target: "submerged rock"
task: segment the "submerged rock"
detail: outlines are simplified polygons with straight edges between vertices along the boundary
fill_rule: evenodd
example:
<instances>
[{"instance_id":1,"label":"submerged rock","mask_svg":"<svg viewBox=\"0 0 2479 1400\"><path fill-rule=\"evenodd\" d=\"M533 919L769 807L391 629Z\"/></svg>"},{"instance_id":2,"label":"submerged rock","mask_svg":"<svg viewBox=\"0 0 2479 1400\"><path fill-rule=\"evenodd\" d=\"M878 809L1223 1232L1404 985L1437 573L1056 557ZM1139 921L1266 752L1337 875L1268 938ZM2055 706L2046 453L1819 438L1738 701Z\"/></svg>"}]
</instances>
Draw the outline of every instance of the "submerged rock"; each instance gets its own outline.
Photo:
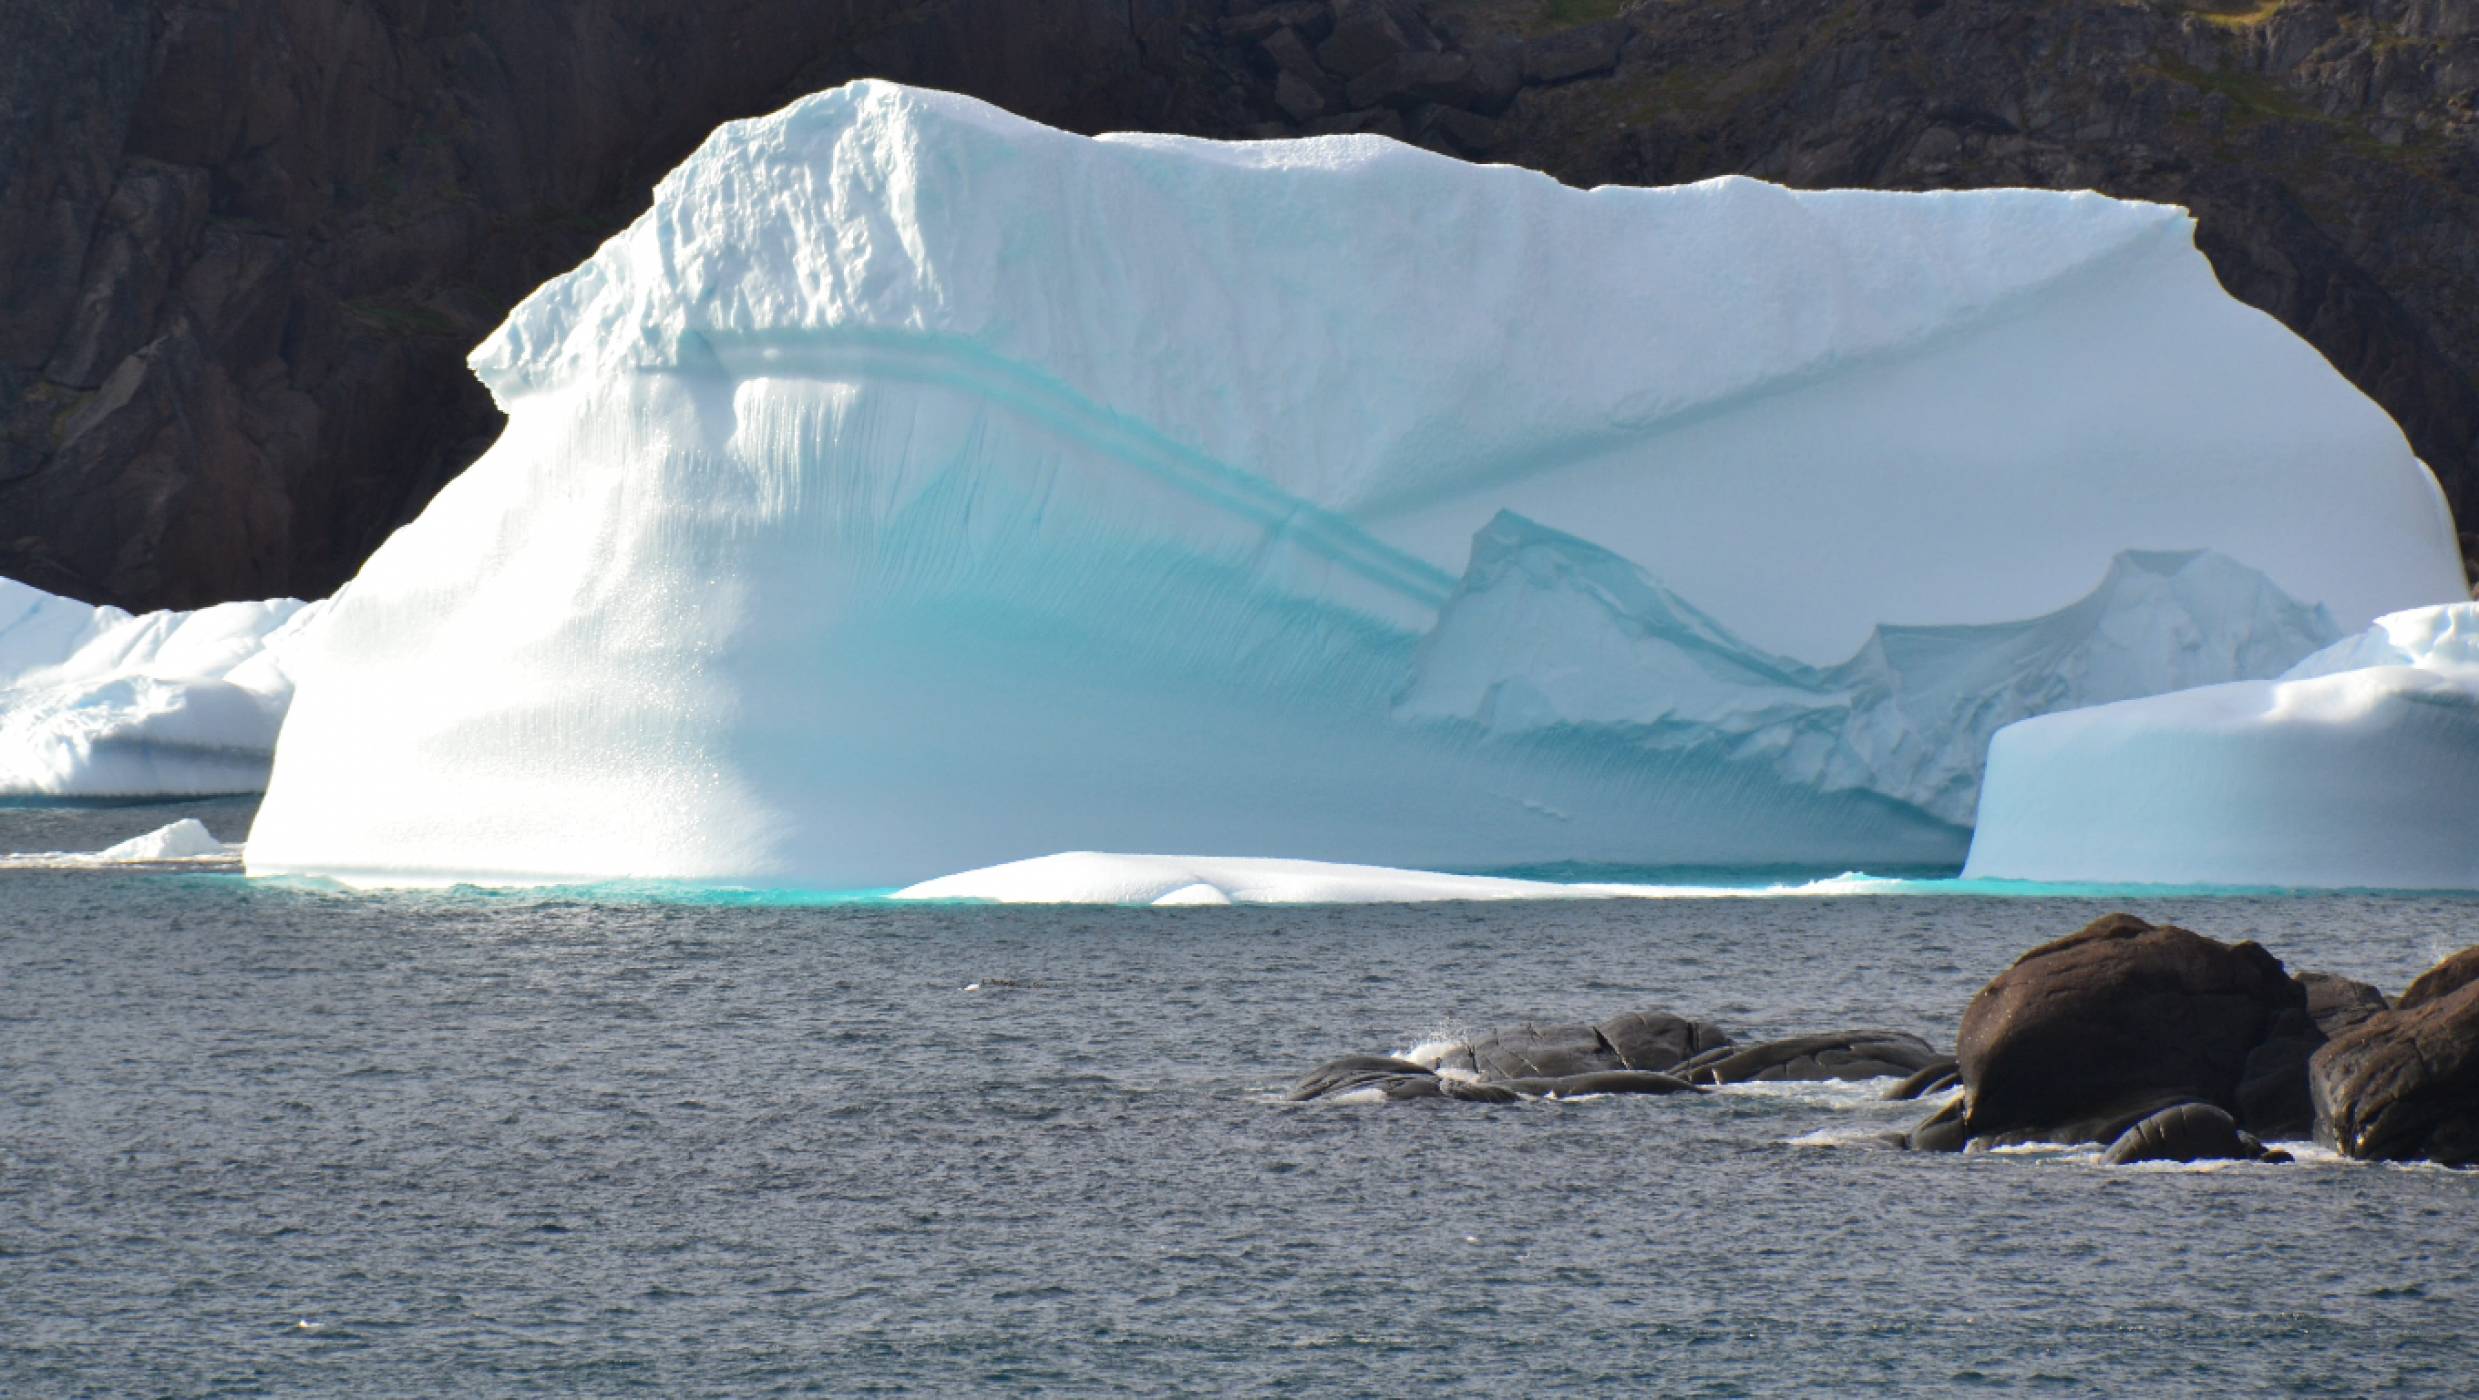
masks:
<instances>
[{"instance_id":1,"label":"submerged rock","mask_svg":"<svg viewBox=\"0 0 2479 1400\"><path fill-rule=\"evenodd\" d=\"M1389 1098L1413 1096L1396 1092L1397 1081L1435 1080L1433 1070L1414 1062L1385 1056L1349 1055L1327 1062L1302 1077L1286 1097L1295 1102L1334 1096L1365 1088L1375 1087L1386 1091Z\"/></svg>"},{"instance_id":2,"label":"submerged rock","mask_svg":"<svg viewBox=\"0 0 2479 1400\"><path fill-rule=\"evenodd\" d=\"M2260 1141L2240 1130L2235 1119L2220 1107L2202 1103L2184 1103L2147 1116L2120 1134L2102 1157L2105 1164L2118 1165L2150 1161L2266 1160L2270 1156Z\"/></svg>"},{"instance_id":3,"label":"submerged rock","mask_svg":"<svg viewBox=\"0 0 2479 1400\"><path fill-rule=\"evenodd\" d=\"M1353 1055L1326 1062L1303 1077L1286 1096L1288 1101L1303 1102L1373 1091L1389 1102L1439 1098L1473 1102L1508 1103L1530 1098L1568 1098L1605 1094L1659 1094L1700 1092L1693 1085L1675 1076L1650 1071L1622 1069L1478 1080L1440 1074L1422 1063L1387 1056Z\"/></svg>"},{"instance_id":4,"label":"submerged rock","mask_svg":"<svg viewBox=\"0 0 2479 1400\"><path fill-rule=\"evenodd\" d=\"M1661 1011L1627 1012L1598 1024L1521 1025L1491 1032L1443 1050L1432 1063L1436 1069L1486 1080L1559 1077L1611 1071L1671 1071L1698 1054L1731 1047L1730 1037L1714 1025Z\"/></svg>"},{"instance_id":5,"label":"submerged rock","mask_svg":"<svg viewBox=\"0 0 2479 1400\"><path fill-rule=\"evenodd\" d=\"M1958 1062L1951 1056L1941 1056L1918 1070L1888 1091L1884 1096L1887 1101L1911 1101L1943 1092L1961 1083Z\"/></svg>"},{"instance_id":6,"label":"submerged rock","mask_svg":"<svg viewBox=\"0 0 2479 1400\"><path fill-rule=\"evenodd\" d=\"M1390 1100L1442 1097L1498 1102L1519 1098L1562 1098L1596 1094L1662 1094L1699 1092L1700 1086L1751 1081L1850 1080L1952 1072L1953 1061L1913 1034L1883 1030L1860 1030L1794 1037L1742 1048L1713 1024L1659 1010L1623 1013L1597 1024L1528 1024L1492 1031L1414 1059L1360 1055L1333 1060L1306 1075L1288 1096L1296 1102L1374 1089Z\"/></svg>"},{"instance_id":7,"label":"submerged rock","mask_svg":"<svg viewBox=\"0 0 2479 1400\"><path fill-rule=\"evenodd\" d=\"M1942 1106L1901 1137L1901 1145L1917 1151L1961 1152L1968 1141L1964 1121L1964 1100L1956 1098Z\"/></svg>"},{"instance_id":8,"label":"submerged rock","mask_svg":"<svg viewBox=\"0 0 2479 1400\"><path fill-rule=\"evenodd\" d=\"M1483 1087L1495 1087L1530 1097L1568 1098L1599 1094L1624 1094L1655 1095L1698 1092L1696 1086L1677 1076L1649 1071L1617 1070L1574 1074L1561 1077L1519 1079L1485 1082Z\"/></svg>"},{"instance_id":9,"label":"submerged rock","mask_svg":"<svg viewBox=\"0 0 2479 1400\"><path fill-rule=\"evenodd\" d=\"M1914 1034L1882 1030L1858 1030L1786 1038L1731 1050L1726 1054L1700 1060L1688 1069L1689 1078L1700 1084L1789 1081L1857 1080L1910 1076L1941 1063L1950 1067L1954 1062Z\"/></svg>"}]
</instances>

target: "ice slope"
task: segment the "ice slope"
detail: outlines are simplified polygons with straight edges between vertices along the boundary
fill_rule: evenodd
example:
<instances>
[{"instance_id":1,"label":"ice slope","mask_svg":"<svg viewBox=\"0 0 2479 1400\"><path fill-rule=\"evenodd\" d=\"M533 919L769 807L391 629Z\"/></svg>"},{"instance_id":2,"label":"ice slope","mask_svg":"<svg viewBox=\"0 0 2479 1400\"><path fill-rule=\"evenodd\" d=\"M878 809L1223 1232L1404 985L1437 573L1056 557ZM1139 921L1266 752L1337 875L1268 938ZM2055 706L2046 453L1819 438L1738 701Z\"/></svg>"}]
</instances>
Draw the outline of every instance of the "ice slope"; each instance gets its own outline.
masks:
<instances>
[{"instance_id":1,"label":"ice slope","mask_svg":"<svg viewBox=\"0 0 2479 1400\"><path fill-rule=\"evenodd\" d=\"M1479 530L1507 509L1648 566L1751 647L1812 666L1848 656L1889 618L1949 625L2032 617L2080 598L2121 550L2213 548L2349 625L2462 588L2441 498L2392 425L2300 341L2220 293L2180 211L2086 195L1795 193L1748 181L1585 192L1368 138L1230 145L1160 137L1074 138L958 97L862 82L720 130L589 263L537 291L472 359L512 419L503 440L370 561L307 669L250 851L251 868L383 880L630 877L872 887L1058 849L1183 849L1463 868L1544 860L1916 862L1960 854L1953 822L1866 790L1821 791L1763 768L1561 734L1489 735L1397 717L1393 704Z\"/></svg>"},{"instance_id":2,"label":"ice slope","mask_svg":"<svg viewBox=\"0 0 2479 1400\"><path fill-rule=\"evenodd\" d=\"M2310 656L2277 680L2211 686L2031 720L1996 735L1966 876L1995 879L2332 888L2479 889L2479 604L2461 603L2388 614L2361 634Z\"/></svg>"},{"instance_id":3,"label":"ice slope","mask_svg":"<svg viewBox=\"0 0 2479 1400\"><path fill-rule=\"evenodd\" d=\"M284 658L326 606L285 599L134 616L116 608L90 606L0 578L0 797L143 797L259 791L266 783L275 742L293 688Z\"/></svg>"},{"instance_id":4,"label":"ice slope","mask_svg":"<svg viewBox=\"0 0 2479 1400\"><path fill-rule=\"evenodd\" d=\"M1863 789L1968 827L1988 740L2002 726L2034 715L2221 681L2271 677L2340 635L2324 608L2298 605L2258 572L2209 551L2120 553L2088 596L2042 618L1978 626L1880 626L1850 660L1826 669L1759 651L1615 553L1505 513L1476 536L1470 567L1422 648L1396 714L1409 719L1469 723L1493 737L1580 731L1649 751L1703 750L1722 762L1763 765L1787 785L1825 792Z\"/></svg>"}]
</instances>

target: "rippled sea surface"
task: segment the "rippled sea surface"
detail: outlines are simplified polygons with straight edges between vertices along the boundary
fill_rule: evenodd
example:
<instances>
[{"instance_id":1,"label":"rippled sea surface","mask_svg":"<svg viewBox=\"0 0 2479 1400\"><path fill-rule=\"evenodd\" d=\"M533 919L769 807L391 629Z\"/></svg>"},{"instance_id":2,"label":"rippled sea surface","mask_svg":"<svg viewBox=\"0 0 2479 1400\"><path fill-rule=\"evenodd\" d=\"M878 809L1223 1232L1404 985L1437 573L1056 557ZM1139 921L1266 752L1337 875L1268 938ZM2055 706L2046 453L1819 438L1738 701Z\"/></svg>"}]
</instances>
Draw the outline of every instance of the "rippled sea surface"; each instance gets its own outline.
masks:
<instances>
[{"instance_id":1,"label":"rippled sea surface","mask_svg":"<svg viewBox=\"0 0 2479 1400\"><path fill-rule=\"evenodd\" d=\"M1920 897L1268 909L763 908L508 896L348 896L256 887L232 875L0 871L0 1395L804 1394L1005 1392L1466 1394L2054 1391L2113 1394L2467 1394L2479 1380L2479 1174L2334 1164L2113 1170L2061 1156L1915 1157L1868 1144L1921 1112L1832 1091L1539 1104L1282 1105L1278 1090L1315 1061L1528 1018L1580 1019L1657 1005L1717 1018L1742 1037L1867 1024L1915 1029L1946 1045L1968 995L2022 950L2119 906L2397 989L2442 952L2479 941L2478 904L2440 899L2056 900ZM93 849L191 812L239 836L247 804L0 814L0 850Z\"/></svg>"}]
</instances>

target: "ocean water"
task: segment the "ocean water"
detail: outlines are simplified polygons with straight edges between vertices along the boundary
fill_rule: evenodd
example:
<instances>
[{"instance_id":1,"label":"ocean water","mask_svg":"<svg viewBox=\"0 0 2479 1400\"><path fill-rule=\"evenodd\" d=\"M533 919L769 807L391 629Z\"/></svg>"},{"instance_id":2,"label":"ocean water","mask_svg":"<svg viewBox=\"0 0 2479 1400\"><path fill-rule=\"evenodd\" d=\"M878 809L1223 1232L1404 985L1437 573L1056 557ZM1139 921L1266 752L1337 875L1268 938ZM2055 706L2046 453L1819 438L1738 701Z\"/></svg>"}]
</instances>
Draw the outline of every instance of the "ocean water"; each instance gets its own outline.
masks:
<instances>
[{"instance_id":1,"label":"ocean water","mask_svg":"<svg viewBox=\"0 0 2479 1400\"><path fill-rule=\"evenodd\" d=\"M234 875L0 869L0 1395L494 1395L1896 1393L2464 1394L2479 1380L2479 1173L2339 1164L2101 1169L2085 1153L1926 1157L1872 1145L1925 1110L1832 1088L1529 1105L1284 1105L1279 1090L1319 1060L1529 1018L1579 1019L1657 1005L1717 1018L1742 1038L1864 1024L1914 1029L1946 1044L1967 997L2022 950L2119 906L2397 989L2441 953L2479 940L2478 903L2437 898L2051 899L1928 897L1166 910L602 903L555 895L358 896L254 886ZM247 803L0 811L0 850L93 849L189 813L236 837Z\"/></svg>"}]
</instances>

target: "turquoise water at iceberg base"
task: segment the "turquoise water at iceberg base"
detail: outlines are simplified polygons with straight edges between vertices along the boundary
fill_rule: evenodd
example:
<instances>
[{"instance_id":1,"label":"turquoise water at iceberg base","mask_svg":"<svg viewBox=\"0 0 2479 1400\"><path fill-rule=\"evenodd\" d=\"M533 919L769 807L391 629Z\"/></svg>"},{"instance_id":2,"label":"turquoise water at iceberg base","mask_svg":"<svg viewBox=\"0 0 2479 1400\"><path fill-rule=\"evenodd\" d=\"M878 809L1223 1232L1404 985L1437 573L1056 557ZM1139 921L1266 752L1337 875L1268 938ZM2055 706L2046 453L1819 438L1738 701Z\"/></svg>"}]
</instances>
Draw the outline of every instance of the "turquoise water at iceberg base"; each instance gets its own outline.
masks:
<instances>
[{"instance_id":1,"label":"turquoise water at iceberg base","mask_svg":"<svg viewBox=\"0 0 2479 1400\"><path fill-rule=\"evenodd\" d=\"M2479 940L2479 903L2430 895L1997 897L1933 885L1853 897L1149 910L507 894L356 895L252 884L231 874L0 869L0 1395L495 1395L1885 1393L2467 1394L2479 1370L2479 1173L2343 1164L2100 1169L2086 1152L1914 1157L1872 1143L1925 1111L1832 1086L1534 1105L1284 1105L1279 1091L1316 1061L1510 1023L1664 1006L1717 1019L1742 1038L1857 1025L1911 1028L1947 1044L1968 996L2023 949L2121 906L2396 989L2441 953ZM92 850L187 814L239 835L247 801L161 807L0 809L0 850Z\"/></svg>"}]
</instances>

